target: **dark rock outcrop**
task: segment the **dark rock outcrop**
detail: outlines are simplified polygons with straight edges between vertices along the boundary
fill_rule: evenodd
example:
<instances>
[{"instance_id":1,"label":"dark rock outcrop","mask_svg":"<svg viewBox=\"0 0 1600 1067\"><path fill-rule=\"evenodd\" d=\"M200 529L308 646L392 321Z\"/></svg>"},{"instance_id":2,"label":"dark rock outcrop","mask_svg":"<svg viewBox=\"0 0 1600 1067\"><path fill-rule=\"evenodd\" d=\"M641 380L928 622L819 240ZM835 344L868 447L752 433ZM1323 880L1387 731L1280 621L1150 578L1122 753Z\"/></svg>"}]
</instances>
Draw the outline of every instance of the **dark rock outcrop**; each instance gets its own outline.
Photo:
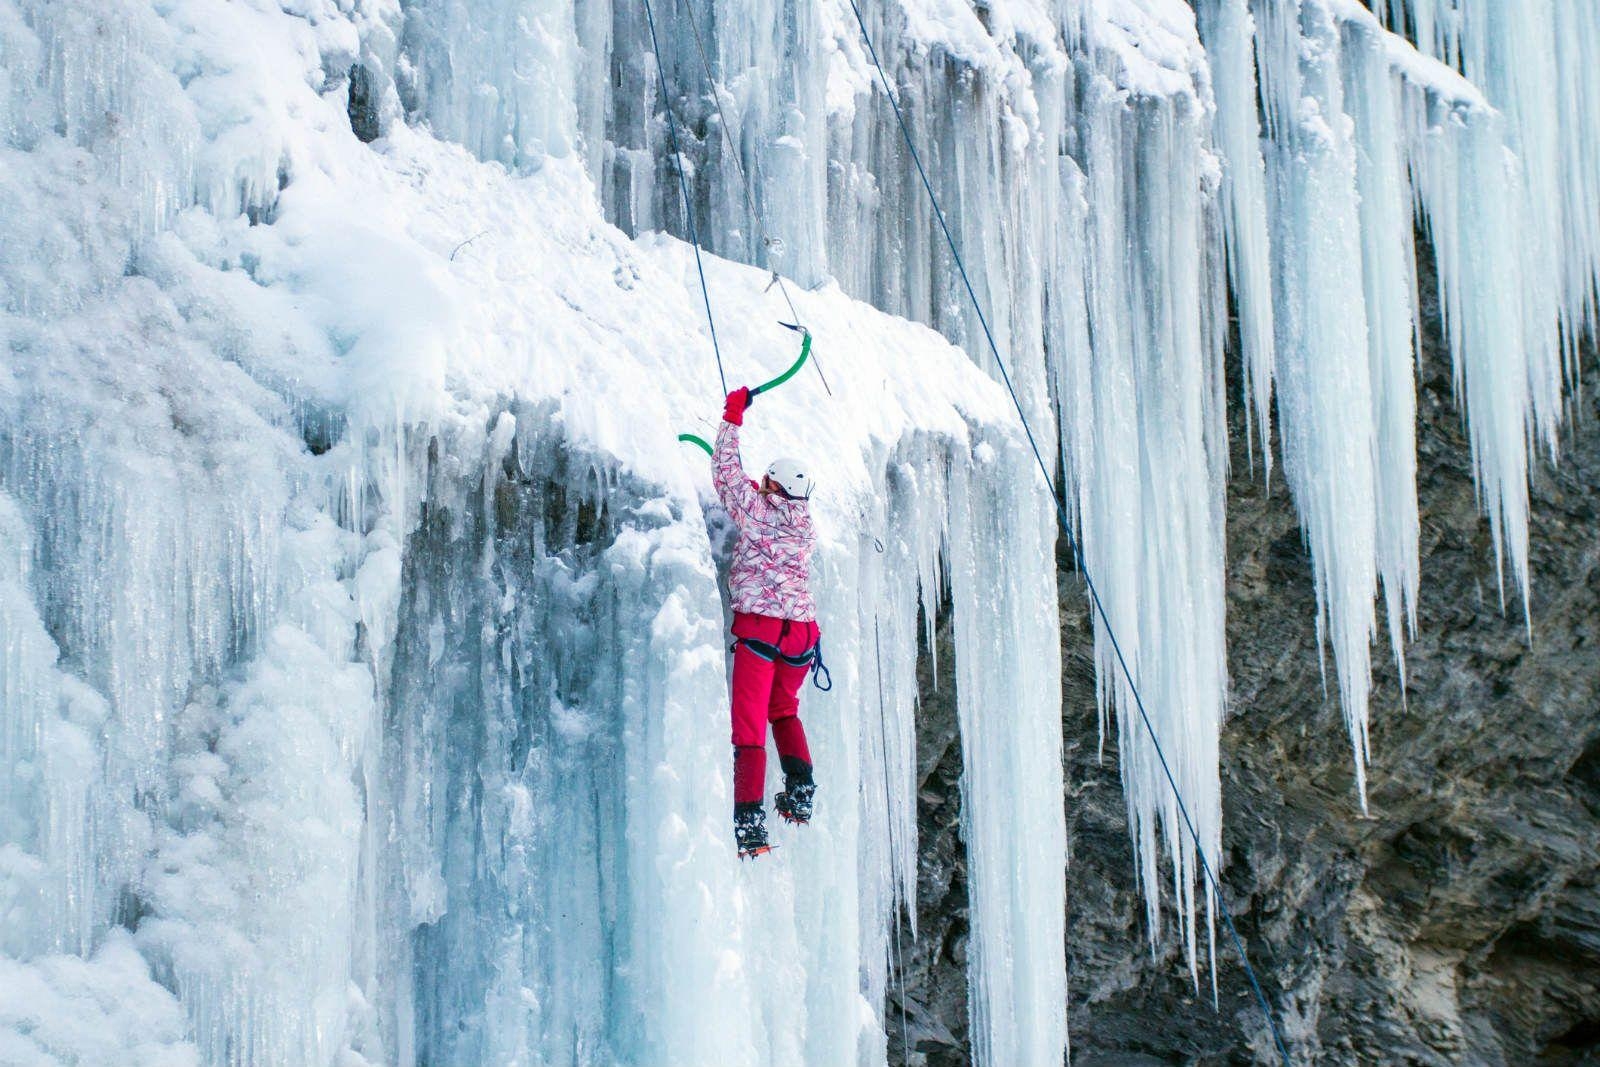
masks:
<instances>
[{"instance_id":1,"label":"dark rock outcrop","mask_svg":"<svg viewBox=\"0 0 1600 1067\"><path fill-rule=\"evenodd\" d=\"M927 646L925 620L919 617L918 802L918 940L902 939L891 968L888 1008L890 1064L915 1062L928 1067L959 1067L969 1062L965 947L969 931L965 852L960 836L960 778L963 766L955 701L954 648L948 608L937 613L933 650Z\"/></svg>"},{"instance_id":2,"label":"dark rock outcrop","mask_svg":"<svg viewBox=\"0 0 1600 1067\"><path fill-rule=\"evenodd\" d=\"M381 96L377 81L364 63L358 63L350 68L347 107L347 112L354 135L364 143L370 143L382 136L382 125L380 111Z\"/></svg>"},{"instance_id":3,"label":"dark rock outcrop","mask_svg":"<svg viewBox=\"0 0 1600 1067\"><path fill-rule=\"evenodd\" d=\"M1407 687L1403 696L1385 633L1375 642L1369 816L1362 817L1354 790L1350 752L1336 698L1323 696L1309 564L1288 495L1279 477L1267 489L1238 454L1228 496L1228 629L1232 705L1223 738L1224 886L1252 960L1281 1017L1296 1063L1474 1064L1495 1065L1600 1063L1600 487L1600 404L1593 388L1574 401L1559 464L1533 464L1531 640L1513 588L1500 609L1489 530L1476 505L1468 450L1434 308L1426 308L1418 406L1422 571L1417 637L1407 645ZM1069 867L1068 962L1073 1064L1273 1063L1269 1039L1232 948L1220 948L1218 1008L1204 980L1197 995L1172 936L1149 951L1134 875L1113 737L1099 760L1088 620L1080 580L1061 569ZM920 721L923 756L920 942L906 947L905 1000L911 1007L911 1055L891 1039L891 1062L965 1062L962 857L957 829L959 753L947 691L929 688ZM1583 358L1589 382L1599 374L1592 349Z\"/></svg>"}]
</instances>

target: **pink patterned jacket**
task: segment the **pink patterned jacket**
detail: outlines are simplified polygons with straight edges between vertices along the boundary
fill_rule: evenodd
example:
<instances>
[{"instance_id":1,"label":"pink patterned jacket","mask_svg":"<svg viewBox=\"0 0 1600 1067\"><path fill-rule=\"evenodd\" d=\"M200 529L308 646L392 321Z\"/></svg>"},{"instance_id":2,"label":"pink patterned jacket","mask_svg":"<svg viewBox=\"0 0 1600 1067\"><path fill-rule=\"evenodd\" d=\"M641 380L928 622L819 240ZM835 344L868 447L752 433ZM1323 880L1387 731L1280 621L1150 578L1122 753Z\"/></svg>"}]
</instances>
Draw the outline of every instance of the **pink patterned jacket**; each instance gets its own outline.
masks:
<instances>
[{"instance_id":1,"label":"pink patterned jacket","mask_svg":"<svg viewBox=\"0 0 1600 1067\"><path fill-rule=\"evenodd\" d=\"M713 460L713 479L719 498L732 517L739 532L729 576L733 610L795 621L816 621L816 606L809 588L809 561L816 540L807 502L776 495L762 496L743 470L739 449L739 427L723 420L717 436Z\"/></svg>"}]
</instances>

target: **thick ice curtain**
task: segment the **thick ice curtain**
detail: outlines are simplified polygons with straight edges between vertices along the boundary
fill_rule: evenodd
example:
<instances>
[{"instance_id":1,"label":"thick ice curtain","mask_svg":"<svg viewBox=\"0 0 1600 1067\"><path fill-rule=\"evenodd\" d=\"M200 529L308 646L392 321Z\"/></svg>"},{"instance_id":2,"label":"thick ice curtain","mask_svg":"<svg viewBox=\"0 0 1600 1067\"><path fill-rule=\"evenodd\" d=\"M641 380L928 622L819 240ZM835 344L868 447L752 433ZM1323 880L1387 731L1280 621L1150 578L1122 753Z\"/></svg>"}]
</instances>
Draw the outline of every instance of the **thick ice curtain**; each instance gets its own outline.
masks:
<instances>
[{"instance_id":1,"label":"thick ice curtain","mask_svg":"<svg viewBox=\"0 0 1600 1067\"><path fill-rule=\"evenodd\" d=\"M1091 31L1089 55L1079 61L1075 126L1084 179L1068 171L1069 187L1082 191L1082 275L1087 346L1066 333L1056 357L1069 482L1085 556L1110 628L1095 620L1096 655L1103 721L1113 713L1130 825L1152 944L1160 935L1168 886L1196 981L1203 878L1163 757L1212 864L1217 863L1221 812L1217 757L1226 681L1222 621L1222 486L1227 454L1219 423L1222 409L1220 348L1212 331L1219 206L1208 192L1204 143L1209 113L1198 96L1130 93L1119 86L1126 55ZM1149 728L1122 673L1124 661L1137 685ZM1075 279L1070 270L1061 276L1067 296Z\"/></svg>"}]
</instances>

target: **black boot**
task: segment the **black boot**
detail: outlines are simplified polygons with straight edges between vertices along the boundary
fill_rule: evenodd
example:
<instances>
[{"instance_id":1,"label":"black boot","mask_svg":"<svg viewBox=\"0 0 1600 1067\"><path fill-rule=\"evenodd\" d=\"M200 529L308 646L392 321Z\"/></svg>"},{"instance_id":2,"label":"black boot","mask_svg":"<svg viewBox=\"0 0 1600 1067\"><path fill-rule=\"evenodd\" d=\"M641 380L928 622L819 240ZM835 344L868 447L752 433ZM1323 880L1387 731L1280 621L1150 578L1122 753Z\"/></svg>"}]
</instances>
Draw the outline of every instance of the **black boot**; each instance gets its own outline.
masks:
<instances>
[{"instance_id":1,"label":"black boot","mask_svg":"<svg viewBox=\"0 0 1600 1067\"><path fill-rule=\"evenodd\" d=\"M766 830L764 806L759 802L735 803L734 818L734 833L740 858L753 858L770 850Z\"/></svg>"},{"instance_id":2,"label":"black boot","mask_svg":"<svg viewBox=\"0 0 1600 1067\"><path fill-rule=\"evenodd\" d=\"M785 790L774 796L776 811L787 821L800 825L806 825L812 817L815 788L811 766L800 759L793 757L782 757L782 763L785 773Z\"/></svg>"}]
</instances>

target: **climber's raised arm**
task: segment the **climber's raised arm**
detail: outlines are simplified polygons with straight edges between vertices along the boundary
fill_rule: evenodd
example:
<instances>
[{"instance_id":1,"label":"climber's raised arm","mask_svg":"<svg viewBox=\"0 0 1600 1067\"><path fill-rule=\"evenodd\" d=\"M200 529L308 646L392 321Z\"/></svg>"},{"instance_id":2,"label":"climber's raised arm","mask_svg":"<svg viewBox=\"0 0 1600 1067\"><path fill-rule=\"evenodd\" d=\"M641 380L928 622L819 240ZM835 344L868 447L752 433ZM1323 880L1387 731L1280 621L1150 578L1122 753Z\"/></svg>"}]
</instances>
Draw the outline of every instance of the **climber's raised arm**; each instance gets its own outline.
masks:
<instances>
[{"instance_id":1,"label":"climber's raised arm","mask_svg":"<svg viewBox=\"0 0 1600 1067\"><path fill-rule=\"evenodd\" d=\"M741 530L751 523L760 501L756 485L744 472L739 447L739 433L745 408L750 404L749 388L742 387L729 393L726 400L723 418L717 434L713 456L713 481L719 499Z\"/></svg>"}]
</instances>

